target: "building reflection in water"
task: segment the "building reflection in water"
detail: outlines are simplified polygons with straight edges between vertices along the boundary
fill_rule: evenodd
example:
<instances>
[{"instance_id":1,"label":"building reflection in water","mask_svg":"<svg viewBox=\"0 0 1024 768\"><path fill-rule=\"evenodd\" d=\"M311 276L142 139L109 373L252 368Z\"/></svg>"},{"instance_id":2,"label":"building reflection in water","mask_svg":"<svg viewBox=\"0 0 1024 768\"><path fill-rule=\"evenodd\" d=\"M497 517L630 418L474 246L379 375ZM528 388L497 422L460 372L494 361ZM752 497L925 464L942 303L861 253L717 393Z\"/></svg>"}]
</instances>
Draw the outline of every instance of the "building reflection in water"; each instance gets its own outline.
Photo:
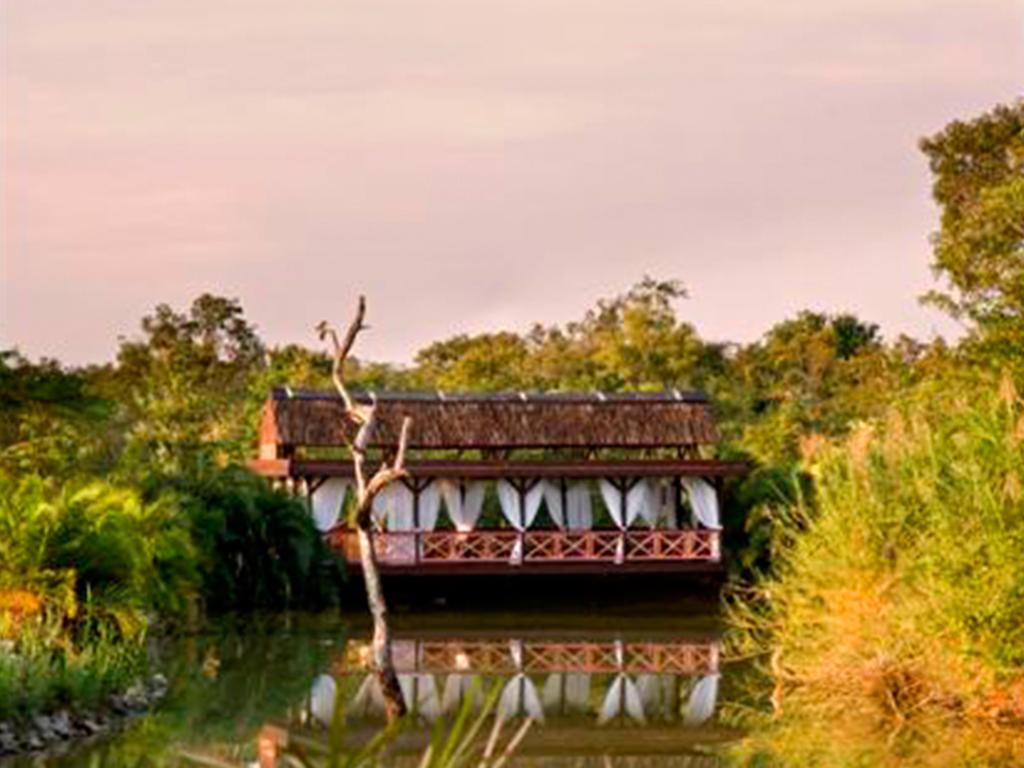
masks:
<instances>
[{"instance_id":1,"label":"building reflection in water","mask_svg":"<svg viewBox=\"0 0 1024 768\"><path fill-rule=\"evenodd\" d=\"M499 718L529 716L539 723L570 720L597 726L664 724L675 723L682 727L699 728L713 720L718 695L719 673L719 645L717 640L668 642L513 640L406 639L395 641L394 656L402 690L410 713L429 723L457 711L467 697L475 696L474 706L483 706L484 692L495 684L503 686L496 706ZM384 718L384 700L374 676L367 671L369 649L365 643L351 641L341 660L311 683L309 718L325 726L332 721L340 690L347 718L375 720Z\"/></svg>"}]
</instances>

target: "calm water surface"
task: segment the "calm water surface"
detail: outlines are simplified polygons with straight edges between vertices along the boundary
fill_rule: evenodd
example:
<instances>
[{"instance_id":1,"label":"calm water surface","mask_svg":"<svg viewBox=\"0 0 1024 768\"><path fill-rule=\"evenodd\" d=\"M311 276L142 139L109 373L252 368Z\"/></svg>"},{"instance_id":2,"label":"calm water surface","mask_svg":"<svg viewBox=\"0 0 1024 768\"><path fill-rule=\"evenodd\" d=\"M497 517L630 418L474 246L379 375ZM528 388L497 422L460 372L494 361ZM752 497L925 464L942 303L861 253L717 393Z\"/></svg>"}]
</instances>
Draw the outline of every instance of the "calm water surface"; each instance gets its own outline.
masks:
<instances>
[{"instance_id":1,"label":"calm water surface","mask_svg":"<svg viewBox=\"0 0 1024 768\"><path fill-rule=\"evenodd\" d=\"M516 764L717 766L719 749L740 735L721 721L720 707L730 685L730 667L722 663L719 630L713 613L663 607L622 613L396 615L394 655L404 696L416 722L393 743L389 763L416 765L437 720L449 719L467 697L477 704L487 692L498 691L497 715L510 721L529 715L536 722L517 751ZM132 722L123 732L60 755L10 765L81 766L254 766L277 746L321 757L328 742L329 726L337 713L346 743L354 749L377 733L383 723L383 701L373 678L366 671L368 625L339 616L288 615L221 623L206 633L177 642L164 653L172 690L160 710Z\"/></svg>"}]
</instances>

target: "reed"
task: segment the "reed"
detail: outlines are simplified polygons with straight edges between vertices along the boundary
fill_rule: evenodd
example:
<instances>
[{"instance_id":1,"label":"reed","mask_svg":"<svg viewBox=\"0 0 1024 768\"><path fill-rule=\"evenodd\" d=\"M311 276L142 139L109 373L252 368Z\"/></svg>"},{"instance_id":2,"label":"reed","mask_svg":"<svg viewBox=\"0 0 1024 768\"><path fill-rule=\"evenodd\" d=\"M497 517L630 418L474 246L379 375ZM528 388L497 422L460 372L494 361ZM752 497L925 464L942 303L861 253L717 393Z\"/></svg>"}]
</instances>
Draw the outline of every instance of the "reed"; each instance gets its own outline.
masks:
<instances>
[{"instance_id":1,"label":"reed","mask_svg":"<svg viewBox=\"0 0 1024 768\"><path fill-rule=\"evenodd\" d=\"M760 655L777 721L795 722L801 712L813 711L815 720L860 718L868 727L892 734L934 720L999 724L1024 719L1024 530L1024 407L1011 381L1000 385L940 389L937 384L913 392L880 421L862 424L842 444L819 446L806 463L814 479L814 494L775 512L774 570L751 589L733 591L727 610L738 651Z\"/></svg>"}]
</instances>

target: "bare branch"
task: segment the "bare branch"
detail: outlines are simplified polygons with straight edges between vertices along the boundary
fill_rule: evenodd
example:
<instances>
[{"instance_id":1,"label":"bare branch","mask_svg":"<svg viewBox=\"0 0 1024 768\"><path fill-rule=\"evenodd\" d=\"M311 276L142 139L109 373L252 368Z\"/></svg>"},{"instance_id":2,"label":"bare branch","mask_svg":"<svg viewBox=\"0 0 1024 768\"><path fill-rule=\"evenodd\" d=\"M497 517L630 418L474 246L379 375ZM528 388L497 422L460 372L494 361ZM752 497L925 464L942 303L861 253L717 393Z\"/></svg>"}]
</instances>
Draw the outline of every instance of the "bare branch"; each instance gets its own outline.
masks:
<instances>
[{"instance_id":1,"label":"bare branch","mask_svg":"<svg viewBox=\"0 0 1024 768\"><path fill-rule=\"evenodd\" d=\"M365 453L368 448L375 428L376 418L376 404L372 404L362 412L361 418L363 419L352 448L355 451Z\"/></svg>"},{"instance_id":2,"label":"bare branch","mask_svg":"<svg viewBox=\"0 0 1024 768\"><path fill-rule=\"evenodd\" d=\"M404 471L405 458L412 421L411 416L405 416L402 423L398 447L393 466L395 470Z\"/></svg>"},{"instance_id":3,"label":"bare branch","mask_svg":"<svg viewBox=\"0 0 1024 768\"><path fill-rule=\"evenodd\" d=\"M365 421L364 409L357 406L351 398L344 381L344 364L354 344L359 332L367 328L364 321L366 308L365 296L360 296L355 317L349 326L343 340L339 341L336 329L326 321L321 321L316 327L320 339L331 338L334 353L332 365L332 379L351 417L361 424Z\"/></svg>"},{"instance_id":4,"label":"bare branch","mask_svg":"<svg viewBox=\"0 0 1024 768\"><path fill-rule=\"evenodd\" d=\"M373 475L366 487L366 494L371 504L374 497L390 484L408 476L407 470L399 469L393 467L383 466Z\"/></svg>"}]
</instances>

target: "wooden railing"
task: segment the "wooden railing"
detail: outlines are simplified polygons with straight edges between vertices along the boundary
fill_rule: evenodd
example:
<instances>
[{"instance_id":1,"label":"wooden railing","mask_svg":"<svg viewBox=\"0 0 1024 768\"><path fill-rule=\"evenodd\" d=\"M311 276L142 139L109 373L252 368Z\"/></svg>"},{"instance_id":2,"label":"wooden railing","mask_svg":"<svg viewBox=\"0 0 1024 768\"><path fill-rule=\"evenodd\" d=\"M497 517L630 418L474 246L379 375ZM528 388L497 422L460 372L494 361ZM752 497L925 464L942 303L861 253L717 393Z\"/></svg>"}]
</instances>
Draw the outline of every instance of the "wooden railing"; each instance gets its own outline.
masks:
<instances>
[{"instance_id":1,"label":"wooden railing","mask_svg":"<svg viewBox=\"0 0 1024 768\"><path fill-rule=\"evenodd\" d=\"M623 672L640 673L644 672L692 675L718 672L720 647L715 641L623 642L563 642L540 640L510 641L504 640L417 640L397 639L392 642L393 661L397 672L459 673L463 672L512 674L519 671L531 673L574 672L603 673ZM371 651L369 642L350 640L347 652L334 668L337 673L371 669Z\"/></svg>"},{"instance_id":2,"label":"wooden railing","mask_svg":"<svg viewBox=\"0 0 1024 768\"><path fill-rule=\"evenodd\" d=\"M720 531L700 529L619 530L562 531L544 530L520 532L505 530L479 530L468 532L444 531L390 531L373 535L378 561L391 566L443 563L503 563L514 565L545 562L601 562L612 563L671 561L698 561L717 562L720 558ZM338 529L328 535L331 544L353 563L359 560L358 541L353 531Z\"/></svg>"}]
</instances>

